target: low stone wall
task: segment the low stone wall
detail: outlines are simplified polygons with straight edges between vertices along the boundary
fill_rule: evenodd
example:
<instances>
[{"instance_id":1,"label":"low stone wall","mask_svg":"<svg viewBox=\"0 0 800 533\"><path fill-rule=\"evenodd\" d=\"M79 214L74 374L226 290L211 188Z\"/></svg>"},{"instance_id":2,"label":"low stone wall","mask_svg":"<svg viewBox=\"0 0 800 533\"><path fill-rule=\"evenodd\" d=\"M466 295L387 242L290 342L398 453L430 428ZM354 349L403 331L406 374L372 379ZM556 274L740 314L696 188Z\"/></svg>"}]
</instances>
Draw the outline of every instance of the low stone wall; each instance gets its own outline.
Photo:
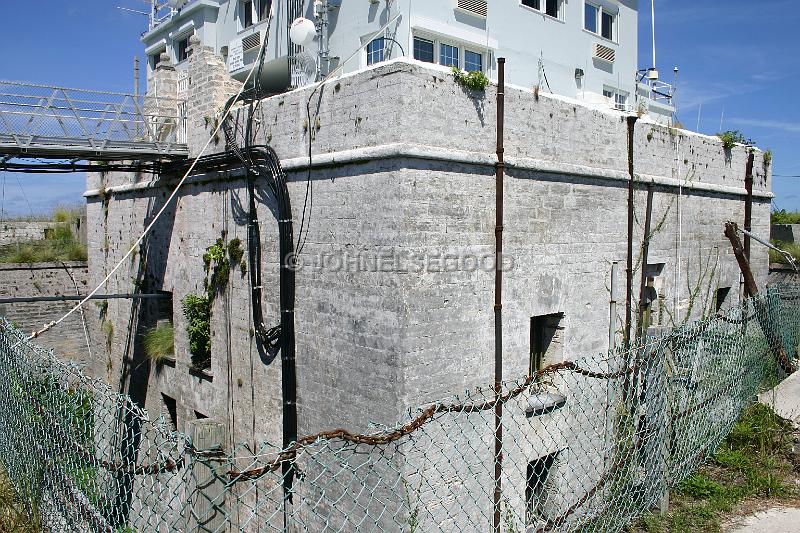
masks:
<instances>
[{"instance_id":1,"label":"low stone wall","mask_svg":"<svg viewBox=\"0 0 800 533\"><path fill-rule=\"evenodd\" d=\"M800 224L774 224L771 226L770 237L771 239L787 243L794 243L800 241Z\"/></svg>"},{"instance_id":2,"label":"low stone wall","mask_svg":"<svg viewBox=\"0 0 800 533\"><path fill-rule=\"evenodd\" d=\"M7 222L0 223L0 246L15 243L19 243L27 241L40 240L45 238L45 230L53 226L53 222L45 221Z\"/></svg>"},{"instance_id":3,"label":"low stone wall","mask_svg":"<svg viewBox=\"0 0 800 533\"><path fill-rule=\"evenodd\" d=\"M18 264L0 264L0 299L13 298L67 295L72 296L76 295L76 288L82 294L88 292L88 267L86 263L77 262L52 263ZM76 312L63 322L40 337L36 342L41 346L53 349L58 356L79 363L89 373L94 375L96 359L90 356L90 352L87 348L87 331L91 342L98 338L96 325L98 321L99 307L91 305L86 307L84 313ZM6 317L24 331L29 332L40 328L44 325L63 316L76 302L32 302L0 303L0 316ZM91 353L99 354L96 346L92 345ZM84 318L86 326L84 330Z\"/></svg>"}]
</instances>

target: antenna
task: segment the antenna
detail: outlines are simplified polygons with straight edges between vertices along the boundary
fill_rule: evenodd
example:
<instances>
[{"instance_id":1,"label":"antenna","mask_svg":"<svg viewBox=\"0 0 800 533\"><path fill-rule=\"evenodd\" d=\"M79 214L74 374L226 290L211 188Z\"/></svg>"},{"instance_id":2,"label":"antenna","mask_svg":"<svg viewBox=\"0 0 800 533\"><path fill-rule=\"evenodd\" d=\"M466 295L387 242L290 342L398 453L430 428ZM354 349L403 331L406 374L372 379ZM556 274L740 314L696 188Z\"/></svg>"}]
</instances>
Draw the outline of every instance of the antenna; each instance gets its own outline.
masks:
<instances>
[{"instance_id":1,"label":"antenna","mask_svg":"<svg viewBox=\"0 0 800 533\"><path fill-rule=\"evenodd\" d=\"M166 0L138 0L141 2L150 5L150 11L144 11L121 6L116 6L119 10L143 15L148 17L148 30L152 30L154 28L175 11L171 4L175 4L175 1L170 2ZM169 9L169 13L163 13L165 9ZM177 2L178 4L182 4L184 2Z\"/></svg>"},{"instance_id":2,"label":"antenna","mask_svg":"<svg viewBox=\"0 0 800 533\"><path fill-rule=\"evenodd\" d=\"M655 0L651 0L651 12L652 34L652 68L655 69L657 68L656 59L656 46L655 23Z\"/></svg>"}]
</instances>

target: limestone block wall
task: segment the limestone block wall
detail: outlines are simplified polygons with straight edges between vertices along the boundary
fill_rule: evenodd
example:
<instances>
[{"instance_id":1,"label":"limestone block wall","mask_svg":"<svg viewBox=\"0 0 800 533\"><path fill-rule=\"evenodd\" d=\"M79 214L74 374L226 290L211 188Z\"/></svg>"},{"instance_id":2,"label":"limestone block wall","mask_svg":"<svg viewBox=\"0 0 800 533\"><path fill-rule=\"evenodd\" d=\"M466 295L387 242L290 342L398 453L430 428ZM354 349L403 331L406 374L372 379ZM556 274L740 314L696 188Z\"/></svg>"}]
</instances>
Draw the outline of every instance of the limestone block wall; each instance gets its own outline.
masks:
<instances>
[{"instance_id":1,"label":"limestone block wall","mask_svg":"<svg viewBox=\"0 0 800 533\"><path fill-rule=\"evenodd\" d=\"M493 273L475 265L494 253L495 88L481 95L464 91L446 72L412 62L397 61L333 81L314 93L311 87L266 99L257 106L256 142L274 146L288 174L296 236L304 243L296 293L297 362L300 434L340 427L363 432L379 424L394 424L408 408L490 383L493 373ZM532 317L562 312L561 359L573 360L608 348L610 274L612 261L621 263L617 292L623 302L627 231L627 128L624 114L586 109L575 102L512 88L507 92L505 214L504 373L512 379L528 372ZM111 280L108 291L142 288L171 292L176 354L174 365L153 366L144 361L138 338L153 318L151 310L124 302L109 302L107 320L115 326L107 378L136 394L152 409L161 409L165 397L176 400L178 428L194 417L211 416L226 421L232 442L281 441L281 358L261 357L252 338L248 279L234 268L225 291L212 308L212 370L200 375L190 371L186 322L179 303L187 294L203 292L203 252L218 238L247 240L247 192L240 172L190 177L142 247ZM647 183L655 183L649 265L659 265L655 285L660 296L652 317L655 325L670 326L715 312L717 288L731 288L725 306L738 301L740 276L723 231L726 220L743 221L746 148L737 146L727 153L717 139L655 125L644 117L636 124L634 150L636 180L634 239L634 298L638 291ZM98 281L120 259L170 194L177 178L100 173L89 176L88 204L91 280ZM278 324L278 244L274 202L265 183L258 190L266 324ZM194 154L205 144L207 97L222 103L237 87L219 76L215 60L190 63L192 84L204 79L205 89L191 91L197 102L189 133ZM757 150L753 231L765 235L769 224L770 170ZM767 253L762 247L753 247L753 267L759 283L767 280ZM619 340L625 308L619 305L617 327ZM224 150L224 141L211 145L211 152ZM305 231L298 236L305 203ZM313 156L308 170L309 134Z\"/></svg>"},{"instance_id":2,"label":"limestone block wall","mask_svg":"<svg viewBox=\"0 0 800 533\"><path fill-rule=\"evenodd\" d=\"M20 243L35 240L40 240L45 238L45 230L53 226L52 222L37 222L39 221L23 222L5 221L0 224L0 246L19 242Z\"/></svg>"},{"instance_id":3,"label":"limestone block wall","mask_svg":"<svg viewBox=\"0 0 800 533\"><path fill-rule=\"evenodd\" d=\"M63 295L76 296L76 287L83 296L88 292L88 266L84 263L69 262L63 263L7 264L0 265L0 298L54 296ZM76 312L58 326L40 337L37 341L39 345L53 350L60 358L76 362L84 368L89 375L94 375L98 368L98 358L102 355L98 330L97 309L90 304L82 315ZM24 331L31 332L39 329L48 323L61 317L72 308L76 302L22 302L0 304L0 316L4 316ZM87 348L87 332L89 337L91 349Z\"/></svg>"}]
</instances>

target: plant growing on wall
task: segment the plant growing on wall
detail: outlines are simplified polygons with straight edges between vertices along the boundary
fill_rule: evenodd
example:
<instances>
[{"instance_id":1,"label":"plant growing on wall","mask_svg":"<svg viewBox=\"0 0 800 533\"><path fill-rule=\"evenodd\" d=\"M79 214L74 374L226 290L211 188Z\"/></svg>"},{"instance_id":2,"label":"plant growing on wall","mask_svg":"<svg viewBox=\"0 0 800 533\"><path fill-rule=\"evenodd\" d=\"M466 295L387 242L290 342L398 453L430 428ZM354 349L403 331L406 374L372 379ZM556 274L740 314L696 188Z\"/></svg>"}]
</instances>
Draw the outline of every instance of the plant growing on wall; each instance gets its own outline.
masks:
<instances>
[{"instance_id":1,"label":"plant growing on wall","mask_svg":"<svg viewBox=\"0 0 800 533\"><path fill-rule=\"evenodd\" d=\"M143 338L143 345L146 357L152 362L156 364L162 364L167 360L171 359L174 354L174 330L172 324L168 324L160 326L155 326L148 329Z\"/></svg>"},{"instance_id":2,"label":"plant growing on wall","mask_svg":"<svg viewBox=\"0 0 800 533\"><path fill-rule=\"evenodd\" d=\"M187 320L187 332L191 357L191 364L193 368L202 370L210 367L211 357L211 333L210 329L211 303L207 297L200 296L193 294L189 294L181 301L183 313Z\"/></svg>"},{"instance_id":3,"label":"plant growing on wall","mask_svg":"<svg viewBox=\"0 0 800 533\"><path fill-rule=\"evenodd\" d=\"M722 142L725 150L729 151L737 144L741 144L747 146L753 146L757 143L751 139L746 139L740 130L728 130L728 131L716 134Z\"/></svg>"},{"instance_id":4,"label":"plant growing on wall","mask_svg":"<svg viewBox=\"0 0 800 533\"><path fill-rule=\"evenodd\" d=\"M480 71L472 71L468 72L460 70L458 67L453 66L451 70L455 81L462 86L475 91L484 91L489 82L488 78Z\"/></svg>"}]
</instances>

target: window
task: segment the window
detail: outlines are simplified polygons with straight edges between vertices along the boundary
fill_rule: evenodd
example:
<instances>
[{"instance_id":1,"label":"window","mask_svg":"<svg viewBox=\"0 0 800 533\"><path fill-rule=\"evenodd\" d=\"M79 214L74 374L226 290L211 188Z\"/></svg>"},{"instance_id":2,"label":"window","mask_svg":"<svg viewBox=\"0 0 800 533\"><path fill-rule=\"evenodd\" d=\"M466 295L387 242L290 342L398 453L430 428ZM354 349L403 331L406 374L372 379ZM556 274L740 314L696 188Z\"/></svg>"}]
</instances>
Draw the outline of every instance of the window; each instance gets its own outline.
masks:
<instances>
[{"instance_id":1,"label":"window","mask_svg":"<svg viewBox=\"0 0 800 533\"><path fill-rule=\"evenodd\" d=\"M627 93L622 93L614 89L604 88L603 91L603 96L613 100L615 109L623 111L627 110L627 99L628 97Z\"/></svg>"},{"instance_id":2,"label":"window","mask_svg":"<svg viewBox=\"0 0 800 533\"><path fill-rule=\"evenodd\" d=\"M716 290L715 300L716 308L716 312L720 312L731 290L731 287L721 287Z\"/></svg>"},{"instance_id":3,"label":"window","mask_svg":"<svg viewBox=\"0 0 800 533\"><path fill-rule=\"evenodd\" d=\"M173 431L177 431L178 429L177 408L175 399L166 395L162 393L162 400L165 417L169 424L170 429Z\"/></svg>"},{"instance_id":4,"label":"window","mask_svg":"<svg viewBox=\"0 0 800 533\"><path fill-rule=\"evenodd\" d=\"M563 352L563 328L561 324L564 317L563 313L547 314L531 318L530 363L530 374L532 375L548 364L560 362Z\"/></svg>"},{"instance_id":5,"label":"window","mask_svg":"<svg viewBox=\"0 0 800 533\"><path fill-rule=\"evenodd\" d=\"M547 481L551 470L560 452L556 452L528 463L526 475L526 489L525 493L526 505L526 523L529 525L535 524L538 520L544 517L543 505L546 500Z\"/></svg>"},{"instance_id":6,"label":"window","mask_svg":"<svg viewBox=\"0 0 800 533\"><path fill-rule=\"evenodd\" d=\"M267 20L269 16L272 5L272 0L259 0L258 6L259 6L258 14L258 18L259 22Z\"/></svg>"},{"instance_id":7,"label":"window","mask_svg":"<svg viewBox=\"0 0 800 533\"><path fill-rule=\"evenodd\" d=\"M470 71L478 71L482 72L483 70L482 62L483 56L481 53L475 52L469 50L465 50L464 55L465 53L464 65L465 63L465 70Z\"/></svg>"},{"instance_id":8,"label":"window","mask_svg":"<svg viewBox=\"0 0 800 533\"><path fill-rule=\"evenodd\" d=\"M468 71L484 71L484 57L485 51L470 50L465 47L454 44L442 42L435 38L426 39L415 35L414 40L414 59L421 61L432 63L437 63L446 67L450 67L463 68Z\"/></svg>"},{"instance_id":9,"label":"window","mask_svg":"<svg viewBox=\"0 0 800 533\"><path fill-rule=\"evenodd\" d=\"M597 22L598 20L599 8L591 4L587 3L585 5L584 24L584 28L588 31L594 33L598 33L598 27Z\"/></svg>"},{"instance_id":10,"label":"window","mask_svg":"<svg viewBox=\"0 0 800 533\"><path fill-rule=\"evenodd\" d=\"M459 67L459 47L453 46L447 44L441 43L440 46L440 64L444 66L452 66Z\"/></svg>"},{"instance_id":11,"label":"window","mask_svg":"<svg viewBox=\"0 0 800 533\"><path fill-rule=\"evenodd\" d=\"M242 29L250 28L253 24L253 0L242 0L240 3L240 21Z\"/></svg>"},{"instance_id":12,"label":"window","mask_svg":"<svg viewBox=\"0 0 800 533\"><path fill-rule=\"evenodd\" d=\"M414 39L414 59L425 62L434 63L434 42L416 37Z\"/></svg>"},{"instance_id":13,"label":"window","mask_svg":"<svg viewBox=\"0 0 800 533\"><path fill-rule=\"evenodd\" d=\"M584 13L584 29L590 32L597 34L606 39L616 41L616 13L610 11L605 8L586 2Z\"/></svg>"},{"instance_id":14,"label":"window","mask_svg":"<svg viewBox=\"0 0 800 533\"><path fill-rule=\"evenodd\" d=\"M367 65L372 65L376 63L382 62L384 60L385 44L385 38L377 38L370 42L367 46Z\"/></svg>"},{"instance_id":15,"label":"window","mask_svg":"<svg viewBox=\"0 0 800 533\"><path fill-rule=\"evenodd\" d=\"M534 9L554 18L560 18L562 0L521 0L521 5Z\"/></svg>"},{"instance_id":16,"label":"window","mask_svg":"<svg viewBox=\"0 0 800 533\"><path fill-rule=\"evenodd\" d=\"M602 37L610 40L614 40L614 15L604 12L603 11L602 18L602 29L601 33Z\"/></svg>"},{"instance_id":17,"label":"window","mask_svg":"<svg viewBox=\"0 0 800 533\"><path fill-rule=\"evenodd\" d=\"M187 37L182 38L177 41L176 50L176 55L179 62L186 60L189 56L188 49L189 36L185 36Z\"/></svg>"},{"instance_id":18,"label":"window","mask_svg":"<svg viewBox=\"0 0 800 533\"><path fill-rule=\"evenodd\" d=\"M161 62L161 54L166 51L165 50L161 50L150 56L150 63L153 70L155 70Z\"/></svg>"}]
</instances>

